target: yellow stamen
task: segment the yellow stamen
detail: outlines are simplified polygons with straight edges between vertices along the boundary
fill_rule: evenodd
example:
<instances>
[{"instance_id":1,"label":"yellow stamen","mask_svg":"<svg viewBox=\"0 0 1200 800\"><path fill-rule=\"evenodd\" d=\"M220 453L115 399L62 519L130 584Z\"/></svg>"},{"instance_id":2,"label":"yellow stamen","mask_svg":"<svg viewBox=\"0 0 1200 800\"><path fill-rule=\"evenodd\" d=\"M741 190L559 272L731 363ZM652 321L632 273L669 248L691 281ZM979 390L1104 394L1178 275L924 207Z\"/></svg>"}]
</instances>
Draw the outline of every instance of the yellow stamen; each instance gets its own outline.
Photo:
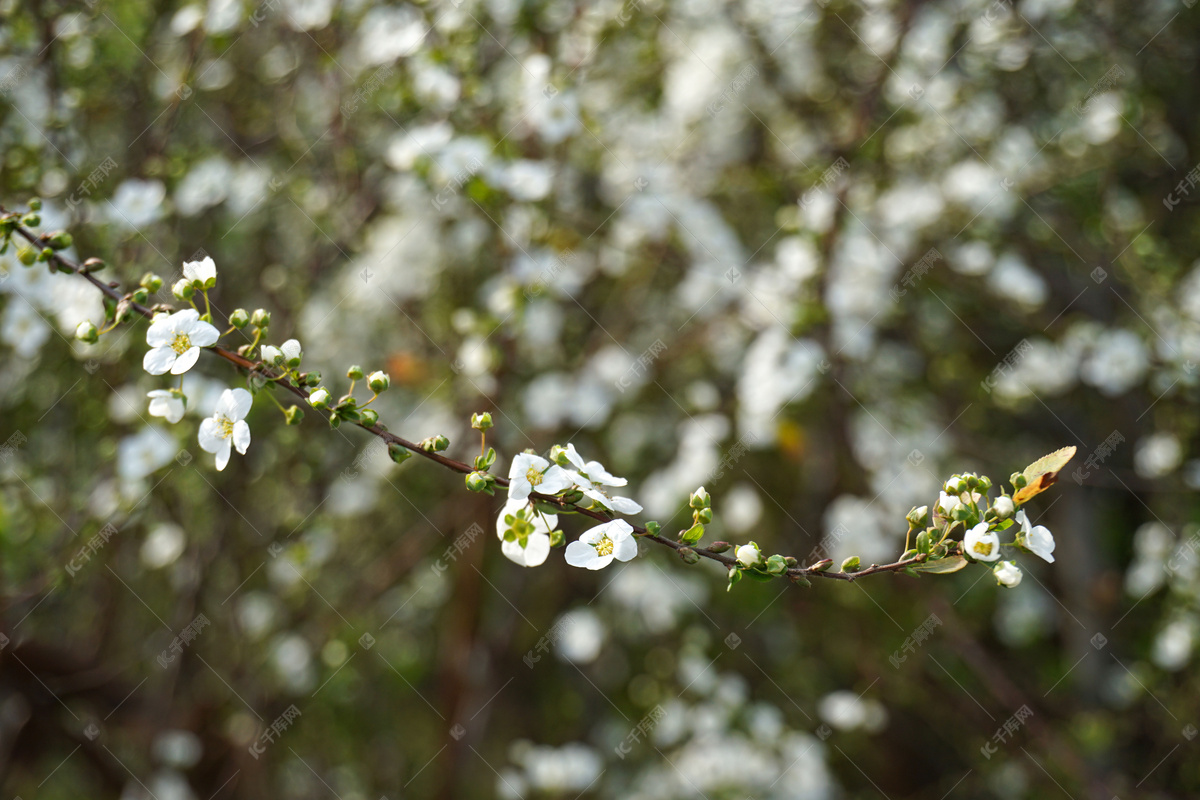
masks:
<instances>
[{"instance_id":1,"label":"yellow stamen","mask_svg":"<svg viewBox=\"0 0 1200 800\"><path fill-rule=\"evenodd\" d=\"M526 478L532 487L535 487L539 485L543 482L543 475L532 466L527 472Z\"/></svg>"},{"instance_id":2,"label":"yellow stamen","mask_svg":"<svg viewBox=\"0 0 1200 800\"><path fill-rule=\"evenodd\" d=\"M606 536L604 536L601 541L595 544L594 546L598 555L605 556L612 554L614 546L614 542Z\"/></svg>"},{"instance_id":3,"label":"yellow stamen","mask_svg":"<svg viewBox=\"0 0 1200 800\"><path fill-rule=\"evenodd\" d=\"M993 549L992 543L988 542L984 542L976 542L973 548L974 552L984 556L990 555Z\"/></svg>"},{"instance_id":4,"label":"yellow stamen","mask_svg":"<svg viewBox=\"0 0 1200 800\"><path fill-rule=\"evenodd\" d=\"M219 437L226 439L232 436L234 426L235 422L231 419L226 417L221 417L218 419Z\"/></svg>"},{"instance_id":5,"label":"yellow stamen","mask_svg":"<svg viewBox=\"0 0 1200 800\"><path fill-rule=\"evenodd\" d=\"M176 333L170 345L173 350L177 355L181 355L191 348L192 344L188 335L181 333Z\"/></svg>"}]
</instances>

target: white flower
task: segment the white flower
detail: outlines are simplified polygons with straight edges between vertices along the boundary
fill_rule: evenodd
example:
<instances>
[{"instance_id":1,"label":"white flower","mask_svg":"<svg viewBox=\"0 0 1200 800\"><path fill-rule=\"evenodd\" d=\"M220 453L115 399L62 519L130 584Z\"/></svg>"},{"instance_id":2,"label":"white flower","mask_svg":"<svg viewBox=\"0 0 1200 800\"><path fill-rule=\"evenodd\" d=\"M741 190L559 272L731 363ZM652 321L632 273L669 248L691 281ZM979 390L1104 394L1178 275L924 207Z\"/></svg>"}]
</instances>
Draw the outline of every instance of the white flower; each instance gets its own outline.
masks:
<instances>
[{"instance_id":1,"label":"white flower","mask_svg":"<svg viewBox=\"0 0 1200 800\"><path fill-rule=\"evenodd\" d=\"M216 282L216 270L215 263L211 257L206 256L203 260L183 263L183 276L198 289L212 288Z\"/></svg>"},{"instance_id":2,"label":"white flower","mask_svg":"<svg viewBox=\"0 0 1200 800\"><path fill-rule=\"evenodd\" d=\"M748 543L750 544L740 546L736 549L735 554L737 561L747 568L759 565L762 561L761 551L755 542Z\"/></svg>"},{"instance_id":3,"label":"white flower","mask_svg":"<svg viewBox=\"0 0 1200 800\"><path fill-rule=\"evenodd\" d=\"M244 420L252 405L252 396L247 390L238 388L233 390L227 389L222 393L213 416L202 421L199 431L199 443L202 449L216 455L216 467L218 471L223 470L227 464L230 456L231 442L242 455L246 452L251 440L249 427Z\"/></svg>"},{"instance_id":4,"label":"white flower","mask_svg":"<svg viewBox=\"0 0 1200 800\"><path fill-rule=\"evenodd\" d=\"M627 479L617 477L608 472L604 466L598 461L585 461L570 442L563 451L566 457L576 469L590 483L604 486L621 487L627 485Z\"/></svg>"},{"instance_id":5,"label":"white flower","mask_svg":"<svg viewBox=\"0 0 1200 800\"><path fill-rule=\"evenodd\" d=\"M538 566L546 560L551 548L550 532L557 526L557 515L539 512L526 500L509 500L502 509L496 523L497 534L502 543L501 547L503 554L513 562L526 567Z\"/></svg>"},{"instance_id":6,"label":"white flower","mask_svg":"<svg viewBox=\"0 0 1200 800\"><path fill-rule=\"evenodd\" d=\"M302 347L298 340L293 338L284 342L280 349L284 358L287 362L288 366L295 367L299 365L302 357Z\"/></svg>"},{"instance_id":7,"label":"white flower","mask_svg":"<svg viewBox=\"0 0 1200 800\"><path fill-rule=\"evenodd\" d=\"M143 362L144 369L150 374L159 375L169 372L176 375L186 373L198 360L200 348L214 345L221 335L214 326L199 319L199 313L194 309L187 309L176 313L157 317L151 324L147 332L146 341L152 348L145 356Z\"/></svg>"},{"instance_id":8,"label":"white flower","mask_svg":"<svg viewBox=\"0 0 1200 800\"><path fill-rule=\"evenodd\" d=\"M524 453L515 456L511 464L508 477L510 481L508 496L510 500L526 500L532 490L547 495L554 495L572 486L574 482L567 471L534 454Z\"/></svg>"},{"instance_id":9,"label":"white flower","mask_svg":"<svg viewBox=\"0 0 1200 800\"><path fill-rule=\"evenodd\" d=\"M1001 495L992 504L992 508L1000 519L1006 519L1014 514L1014 503L1010 497Z\"/></svg>"},{"instance_id":10,"label":"white flower","mask_svg":"<svg viewBox=\"0 0 1200 800\"><path fill-rule=\"evenodd\" d=\"M155 390L148 393L150 399L149 410L150 416L164 417L169 423L176 423L183 417L186 407L186 397L177 390Z\"/></svg>"},{"instance_id":11,"label":"white flower","mask_svg":"<svg viewBox=\"0 0 1200 800\"><path fill-rule=\"evenodd\" d=\"M1009 588L1015 587L1022 581L1023 573L1014 561L1002 561L993 568L993 573L999 584Z\"/></svg>"},{"instance_id":12,"label":"white flower","mask_svg":"<svg viewBox=\"0 0 1200 800\"><path fill-rule=\"evenodd\" d=\"M163 214L163 202L167 191L161 181L132 179L125 181L119 186L110 202L109 220L123 229L136 230L161 218Z\"/></svg>"},{"instance_id":13,"label":"white flower","mask_svg":"<svg viewBox=\"0 0 1200 800\"><path fill-rule=\"evenodd\" d=\"M262 345L260 348L260 357L264 364L273 365L279 364L283 357L282 351L278 348L271 345Z\"/></svg>"},{"instance_id":14,"label":"white flower","mask_svg":"<svg viewBox=\"0 0 1200 800\"><path fill-rule=\"evenodd\" d=\"M597 526L582 534L578 540L569 544L565 551L565 557L568 564L593 570L603 569L615 559L626 563L637 555L638 545L632 534L633 527L623 520L614 520Z\"/></svg>"},{"instance_id":15,"label":"white flower","mask_svg":"<svg viewBox=\"0 0 1200 800\"><path fill-rule=\"evenodd\" d=\"M965 536L963 544L966 555L977 561L990 562L998 560L1000 556L1000 545L998 535L993 531L988 531L988 523L981 522L969 530Z\"/></svg>"},{"instance_id":16,"label":"white flower","mask_svg":"<svg viewBox=\"0 0 1200 800\"><path fill-rule=\"evenodd\" d=\"M636 514L642 512L642 506L630 498L619 496L608 496L598 489L586 484L581 484L579 487L583 494L605 508L625 515ZM567 473L575 477L580 477L571 473Z\"/></svg>"},{"instance_id":17,"label":"white flower","mask_svg":"<svg viewBox=\"0 0 1200 800\"><path fill-rule=\"evenodd\" d=\"M1051 532L1043 526L1032 526L1025 511L1021 510L1015 516L1022 529L1018 537L1022 545L1031 552L1050 563L1055 561L1053 554L1056 544Z\"/></svg>"},{"instance_id":18,"label":"white flower","mask_svg":"<svg viewBox=\"0 0 1200 800\"><path fill-rule=\"evenodd\" d=\"M935 509L943 516L949 518L957 508L965 504L964 498L969 498L970 502L978 503L981 498L980 494L976 492L957 494L949 494L943 491L939 493L939 500Z\"/></svg>"}]
</instances>

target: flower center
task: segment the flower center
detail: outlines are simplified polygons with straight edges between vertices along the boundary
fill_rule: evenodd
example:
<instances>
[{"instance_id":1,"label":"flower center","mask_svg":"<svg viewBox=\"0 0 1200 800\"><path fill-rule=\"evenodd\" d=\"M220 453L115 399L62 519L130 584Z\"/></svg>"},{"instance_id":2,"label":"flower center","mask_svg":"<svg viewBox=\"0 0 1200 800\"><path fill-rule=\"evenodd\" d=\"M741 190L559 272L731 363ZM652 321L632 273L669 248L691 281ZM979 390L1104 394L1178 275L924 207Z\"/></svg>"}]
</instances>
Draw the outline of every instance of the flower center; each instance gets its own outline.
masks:
<instances>
[{"instance_id":1,"label":"flower center","mask_svg":"<svg viewBox=\"0 0 1200 800\"><path fill-rule=\"evenodd\" d=\"M980 541L975 543L973 547L973 551L984 556L990 555L993 549L993 543Z\"/></svg>"},{"instance_id":2,"label":"flower center","mask_svg":"<svg viewBox=\"0 0 1200 800\"><path fill-rule=\"evenodd\" d=\"M543 482L543 475L535 468L531 467L527 472L526 478L532 487L535 487L539 485Z\"/></svg>"},{"instance_id":3,"label":"flower center","mask_svg":"<svg viewBox=\"0 0 1200 800\"><path fill-rule=\"evenodd\" d=\"M609 537L605 536L600 541L594 545L596 551L599 556L606 556L612 554L614 546L613 542Z\"/></svg>"},{"instance_id":4,"label":"flower center","mask_svg":"<svg viewBox=\"0 0 1200 800\"><path fill-rule=\"evenodd\" d=\"M176 333L170 345L173 350L177 355L181 355L191 348L192 344L188 335L184 333Z\"/></svg>"},{"instance_id":5,"label":"flower center","mask_svg":"<svg viewBox=\"0 0 1200 800\"><path fill-rule=\"evenodd\" d=\"M233 420L227 417L220 417L218 420L218 424L219 434L221 438L226 439L231 438L235 422Z\"/></svg>"}]
</instances>

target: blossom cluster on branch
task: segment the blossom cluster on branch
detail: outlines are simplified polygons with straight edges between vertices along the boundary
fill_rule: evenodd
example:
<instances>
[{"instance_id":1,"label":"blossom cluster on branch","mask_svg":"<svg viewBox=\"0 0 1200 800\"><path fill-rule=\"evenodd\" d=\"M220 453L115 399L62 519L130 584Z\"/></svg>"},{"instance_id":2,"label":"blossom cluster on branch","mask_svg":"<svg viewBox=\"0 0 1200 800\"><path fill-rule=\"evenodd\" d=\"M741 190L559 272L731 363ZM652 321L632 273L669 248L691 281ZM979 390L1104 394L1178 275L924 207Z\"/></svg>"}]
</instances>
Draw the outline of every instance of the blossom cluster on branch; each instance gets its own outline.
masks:
<instances>
[{"instance_id":1,"label":"blossom cluster on branch","mask_svg":"<svg viewBox=\"0 0 1200 800\"><path fill-rule=\"evenodd\" d=\"M914 507L906 517L909 528L903 555L891 564L863 566L857 556L846 557L836 572L830 558L803 565L791 555L764 554L757 543L701 542L714 515L711 497L703 485L689 495L692 524L671 540L654 520L639 526L621 518L641 513L641 504L614 491L629 485L595 460L585 460L572 443L553 445L544 457L530 450L512 457L506 478L492 473L498 454L487 442L487 433L494 425L490 412L472 414L471 427L480 432L480 453L470 465L441 455L450 445L448 438L437 434L414 444L388 431L371 405L390 385L389 374L352 365L346 372L350 388L335 400L336 390L316 371L301 371L303 347L295 337L277 345L269 344L270 312L237 308L229 314L230 327L222 333L214 326L209 291L217 285L217 266L211 257L182 264L183 277L170 288L174 298L189 306L179 310L165 304L146 305L151 294L162 288L162 278L147 272L135 290L122 294L117 283L103 283L92 275L105 266L98 258L77 265L63 254L74 242L66 232L37 233L39 203L35 198L25 214L0 209L1 253L16 241L21 264L31 268L39 263L89 279L104 295L105 321L102 329L89 322L80 323L75 336L88 344L136 316L149 318L143 367L150 375L179 377L178 386L149 391L149 413L175 424L182 419L187 405L182 376L197 363L201 350L211 351L244 371L247 386L224 389L212 416L201 421L197 434L200 448L214 455L217 471L226 468L233 450L245 455L252 440L246 419L257 395L264 394L278 407L288 425L299 425L304 415L298 405L285 406L273 393L278 386L327 416L332 429L348 422L386 440L390 457L400 463L416 453L465 475L466 489L491 495L500 487L508 493L495 525L503 555L526 568L542 565L554 548L564 547L565 561L572 566L599 571L615 561L627 562L638 556L640 538L673 548L686 564L712 559L727 567L729 589L744 577L765 581L780 577L805 586L813 576L848 580L884 572L949 574L975 563L990 565L999 586L1016 587L1023 577L1015 559L1002 559L1003 548L1030 553L1052 562L1056 542L1044 526L1034 526L1021 506L1053 484L1077 448L1067 447L1043 457L1009 479L1013 490L989 499L992 479L974 474L955 475L945 482L935 507ZM598 522L569 543L558 526L561 514L580 514ZM250 327L253 339L232 351L218 345L223 337ZM365 380L372 396L361 404L355 393L357 382ZM1004 543L1000 536L1011 530L1016 536Z\"/></svg>"}]
</instances>

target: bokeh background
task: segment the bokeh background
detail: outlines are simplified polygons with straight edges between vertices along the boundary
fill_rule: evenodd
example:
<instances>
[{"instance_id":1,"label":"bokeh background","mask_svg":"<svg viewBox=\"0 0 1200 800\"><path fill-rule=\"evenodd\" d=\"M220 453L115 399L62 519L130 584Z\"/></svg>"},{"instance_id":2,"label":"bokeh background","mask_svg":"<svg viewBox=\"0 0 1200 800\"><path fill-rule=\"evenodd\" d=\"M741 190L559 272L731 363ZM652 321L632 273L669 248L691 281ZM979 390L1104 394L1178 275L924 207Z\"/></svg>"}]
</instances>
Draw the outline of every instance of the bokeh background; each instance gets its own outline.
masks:
<instances>
[{"instance_id":1,"label":"bokeh background","mask_svg":"<svg viewBox=\"0 0 1200 800\"><path fill-rule=\"evenodd\" d=\"M394 466L356 429L331 430L315 415L291 428L261 395L250 417L253 445L219 474L194 438L217 393L244 378L208 357L188 376L189 416L173 427L147 415L145 392L166 385L141 371L146 322L121 327L92 347L70 340L79 319L100 320L98 299L83 281L0 258L0 779L5 797L246 798L554 797L703 798L1188 797L1200 790L1200 698L1191 661L1198 630L1196 394L1200 339L1197 11L1193 2L632 0L269 1L0 1L0 202L13 209L40 195L44 228L70 230L76 256L105 258L108 278L131 287L146 270L173 279L183 262L209 253L220 268L216 316L261 306L273 312L272 339L301 339L307 366L339 377L351 363L389 371L393 388L375 404L391 429L413 440L445 433L456 458L474 454L470 412L492 410L500 458L568 441L631 481L632 492L670 534L686 526L687 493L702 483L713 493L717 537L798 556L890 560L901 554L907 509L930 502L949 473L974 469L1000 482L1042 454L1070 444L1080 451L1058 484L1029 508L1058 538L1055 564L1024 557L1024 583L1006 591L980 566L949 576L878 575L853 584L726 583L715 564L685 565L664 547L595 574L565 566L558 550L537 570L505 561L493 532L500 499L466 493L460 477L418 459Z\"/></svg>"}]
</instances>

